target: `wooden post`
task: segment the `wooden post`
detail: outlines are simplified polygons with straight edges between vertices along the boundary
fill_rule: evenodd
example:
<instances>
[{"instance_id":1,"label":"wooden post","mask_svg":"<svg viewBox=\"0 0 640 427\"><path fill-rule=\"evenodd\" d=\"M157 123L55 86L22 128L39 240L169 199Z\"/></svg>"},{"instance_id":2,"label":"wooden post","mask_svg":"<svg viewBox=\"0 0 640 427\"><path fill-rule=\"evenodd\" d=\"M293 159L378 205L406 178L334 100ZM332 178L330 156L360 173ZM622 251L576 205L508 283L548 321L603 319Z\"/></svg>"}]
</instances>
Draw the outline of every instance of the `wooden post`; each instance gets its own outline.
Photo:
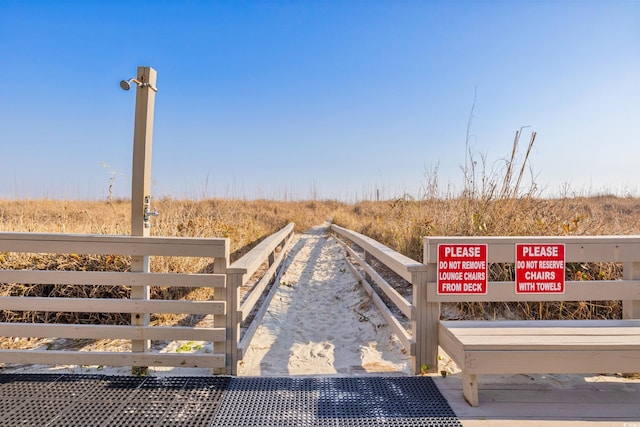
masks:
<instances>
[{"instance_id":1,"label":"wooden post","mask_svg":"<svg viewBox=\"0 0 640 427\"><path fill-rule=\"evenodd\" d=\"M415 375L423 374L423 365L430 365L426 358L426 344L423 338L423 332L426 327L426 297L427 275L426 271L415 271L411 273L412 277L413 300L414 316L412 320L412 330L416 351L415 357L412 360L412 369Z\"/></svg>"},{"instance_id":2,"label":"wooden post","mask_svg":"<svg viewBox=\"0 0 640 427\"><path fill-rule=\"evenodd\" d=\"M214 370L215 374L237 375L239 358L238 346L241 338L241 332L240 328L242 320L239 313L240 305L240 290L244 275L233 271L231 274L227 273L227 281L224 295L218 295L218 287L214 295L216 300L226 300L226 316L214 316L214 325L226 325L227 334L225 343L214 343L214 353L224 353L226 356L225 370ZM247 313L242 314L247 316Z\"/></svg>"},{"instance_id":3,"label":"wooden post","mask_svg":"<svg viewBox=\"0 0 640 427\"><path fill-rule=\"evenodd\" d=\"M371 265L371 264L373 257L370 253L365 250L364 253L364 260L366 264ZM364 272L364 276L366 281L370 283L372 283L372 279L370 275L365 271Z\"/></svg>"},{"instance_id":4,"label":"wooden post","mask_svg":"<svg viewBox=\"0 0 640 427\"><path fill-rule=\"evenodd\" d=\"M131 214L131 236L149 236L149 228L145 210L149 210L152 142L152 135L154 115L155 90L150 87L156 87L157 72L150 67L138 67L136 79L142 84L137 84L134 129L132 179ZM149 272L149 256L132 256L131 263L131 272ZM131 286L131 299L150 299L149 286ZM144 326L150 325L150 313L132 313L131 325ZM150 348L150 340L132 340L132 352L148 352ZM132 374L145 374L148 367L132 367Z\"/></svg>"},{"instance_id":5,"label":"wooden post","mask_svg":"<svg viewBox=\"0 0 640 427\"><path fill-rule=\"evenodd\" d=\"M421 346L421 352L422 364L427 366L427 372L433 373L438 371L438 353L439 349L438 336L438 324L440 317L440 302L428 301L427 294L427 289L429 285L433 286L437 281L437 264L429 262L431 250L436 250L437 247L429 243L428 238L424 238L423 257L423 261L427 267L426 279L423 290L420 294L420 298L416 303L422 325L419 331L418 339L422 341Z\"/></svg>"},{"instance_id":6,"label":"wooden post","mask_svg":"<svg viewBox=\"0 0 640 427\"><path fill-rule=\"evenodd\" d=\"M215 274L226 274L226 283L224 288L216 288L214 292L214 301L226 301L226 309L224 314L220 315L214 315L214 324L215 328L224 327L226 331L224 342L212 342L214 354L225 354L225 368L216 368L212 373L217 374L235 375L237 367L237 351L239 335L239 323L235 330L231 320L237 317L239 308L239 303L236 297L240 290L241 275L228 273L230 253L230 242L228 241L225 247L226 251L224 258L218 258L214 259L213 270Z\"/></svg>"},{"instance_id":7,"label":"wooden post","mask_svg":"<svg viewBox=\"0 0 640 427\"><path fill-rule=\"evenodd\" d=\"M622 302L623 308L623 319L640 319L640 299L638 300L626 300ZM627 262L623 264L623 274L624 280L640 280L640 262Z\"/></svg>"}]
</instances>

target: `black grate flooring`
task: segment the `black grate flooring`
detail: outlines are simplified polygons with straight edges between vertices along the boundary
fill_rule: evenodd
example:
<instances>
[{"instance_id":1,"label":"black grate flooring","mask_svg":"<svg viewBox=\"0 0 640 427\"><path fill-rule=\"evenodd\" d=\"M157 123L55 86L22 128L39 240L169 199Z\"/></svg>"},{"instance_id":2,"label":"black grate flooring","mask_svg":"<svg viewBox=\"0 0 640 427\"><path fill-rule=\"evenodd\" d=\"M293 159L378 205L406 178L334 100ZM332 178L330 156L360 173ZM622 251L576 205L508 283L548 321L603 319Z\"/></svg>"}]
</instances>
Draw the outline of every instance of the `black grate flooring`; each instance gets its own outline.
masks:
<instances>
[{"instance_id":1,"label":"black grate flooring","mask_svg":"<svg viewBox=\"0 0 640 427\"><path fill-rule=\"evenodd\" d=\"M430 378L426 377L353 377L331 378L234 378L230 384L215 419L217 426L261 426L265 427L304 426L450 426L461 426L455 415Z\"/></svg>"},{"instance_id":2,"label":"black grate flooring","mask_svg":"<svg viewBox=\"0 0 640 427\"><path fill-rule=\"evenodd\" d=\"M430 377L261 378L199 377L150 377L55 374L0 374L0 426L255 426L265 427L308 426L462 426Z\"/></svg>"},{"instance_id":3,"label":"black grate flooring","mask_svg":"<svg viewBox=\"0 0 640 427\"><path fill-rule=\"evenodd\" d=\"M137 377L133 376L30 374L0 374L0 426L141 426L211 426L223 394L228 387L231 377Z\"/></svg>"}]
</instances>

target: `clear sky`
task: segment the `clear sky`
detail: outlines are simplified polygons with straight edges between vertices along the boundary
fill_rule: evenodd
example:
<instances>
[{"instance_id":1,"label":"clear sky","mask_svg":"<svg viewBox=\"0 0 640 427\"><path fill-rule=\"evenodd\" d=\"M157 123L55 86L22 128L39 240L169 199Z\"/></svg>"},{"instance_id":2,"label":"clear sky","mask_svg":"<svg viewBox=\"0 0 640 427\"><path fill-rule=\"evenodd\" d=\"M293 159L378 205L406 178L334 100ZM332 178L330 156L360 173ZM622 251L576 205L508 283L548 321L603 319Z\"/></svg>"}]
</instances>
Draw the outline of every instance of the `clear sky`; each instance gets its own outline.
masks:
<instances>
[{"instance_id":1,"label":"clear sky","mask_svg":"<svg viewBox=\"0 0 640 427\"><path fill-rule=\"evenodd\" d=\"M385 199L407 193L418 196L427 182L427 172L436 170L441 187L461 187L468 123L471 116L469 147L477 158L485 156L488 171L498 170L510 152L515 132L525 125L521 143L526 146L532 130L538 133L530 161L537 183L550 195L572 192L640 195L640 0L454 1L102 1L0 1L0 198L106 199L110 179L114 182L114 197L130 197L135 91L121 91L118 81L135 76L137 66L152 66L158 73L152 164L153 197L332 198L351 200L373 197L377 189Z\"/></svg>"}]
</instances>

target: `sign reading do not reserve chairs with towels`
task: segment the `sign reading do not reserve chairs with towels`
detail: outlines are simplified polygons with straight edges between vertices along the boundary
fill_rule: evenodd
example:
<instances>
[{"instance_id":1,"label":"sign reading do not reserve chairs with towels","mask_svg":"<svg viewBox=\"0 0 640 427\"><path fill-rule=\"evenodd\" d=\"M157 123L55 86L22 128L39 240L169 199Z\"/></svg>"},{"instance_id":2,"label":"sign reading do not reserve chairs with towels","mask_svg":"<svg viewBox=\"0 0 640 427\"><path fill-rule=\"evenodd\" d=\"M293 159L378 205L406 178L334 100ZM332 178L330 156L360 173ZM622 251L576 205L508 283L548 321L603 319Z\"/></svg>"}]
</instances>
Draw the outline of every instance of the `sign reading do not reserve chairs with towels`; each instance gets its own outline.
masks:
<instances>
[{"instance_id":1,"label":"sign reading do not reserve chairs with towels","mask_svg":"<svg viewBox=\"0 0 640 427\"><path fill-rule=\"evenodd\" d=\"M515 293L564 293L565 289L565 248L564 244L516 244L516 263L515 268L516 276Z\"/></svg>"},{"instance_id":2,"label":"sign reading do not reserve chairs with towels","mask_svg":"<svg viewBox=\"0 0 640 427\"><path fill-rule=\"evenodd\" d=\"M487 294L487 278L488 274L487 255L487 244L438 244L437 277L437 294Z\"/></svg>"}]
</instances>

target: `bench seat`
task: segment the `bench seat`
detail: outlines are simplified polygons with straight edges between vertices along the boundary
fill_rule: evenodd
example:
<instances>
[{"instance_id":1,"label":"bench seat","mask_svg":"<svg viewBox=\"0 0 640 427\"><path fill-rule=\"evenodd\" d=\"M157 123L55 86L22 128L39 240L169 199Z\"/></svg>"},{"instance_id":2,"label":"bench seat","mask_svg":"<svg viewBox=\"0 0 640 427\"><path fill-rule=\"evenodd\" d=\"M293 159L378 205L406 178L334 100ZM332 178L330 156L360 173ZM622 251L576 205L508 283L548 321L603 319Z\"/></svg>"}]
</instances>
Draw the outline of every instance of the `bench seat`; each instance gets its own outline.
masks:
<instances>
[{"instance_id":1,"label":"bench seat","mask_svg":"<svg viewBox=\"0 0 640 427\"><path fill-rule=\"evenodd\" d=\"M556 373L612 373L640 371L640 319L623 320L591 320L491 321L439 321L438 343L462 370L464 396L470 405L477 406L479 402L476 375L483 374Z\"/></svg>"}]
</instances>

